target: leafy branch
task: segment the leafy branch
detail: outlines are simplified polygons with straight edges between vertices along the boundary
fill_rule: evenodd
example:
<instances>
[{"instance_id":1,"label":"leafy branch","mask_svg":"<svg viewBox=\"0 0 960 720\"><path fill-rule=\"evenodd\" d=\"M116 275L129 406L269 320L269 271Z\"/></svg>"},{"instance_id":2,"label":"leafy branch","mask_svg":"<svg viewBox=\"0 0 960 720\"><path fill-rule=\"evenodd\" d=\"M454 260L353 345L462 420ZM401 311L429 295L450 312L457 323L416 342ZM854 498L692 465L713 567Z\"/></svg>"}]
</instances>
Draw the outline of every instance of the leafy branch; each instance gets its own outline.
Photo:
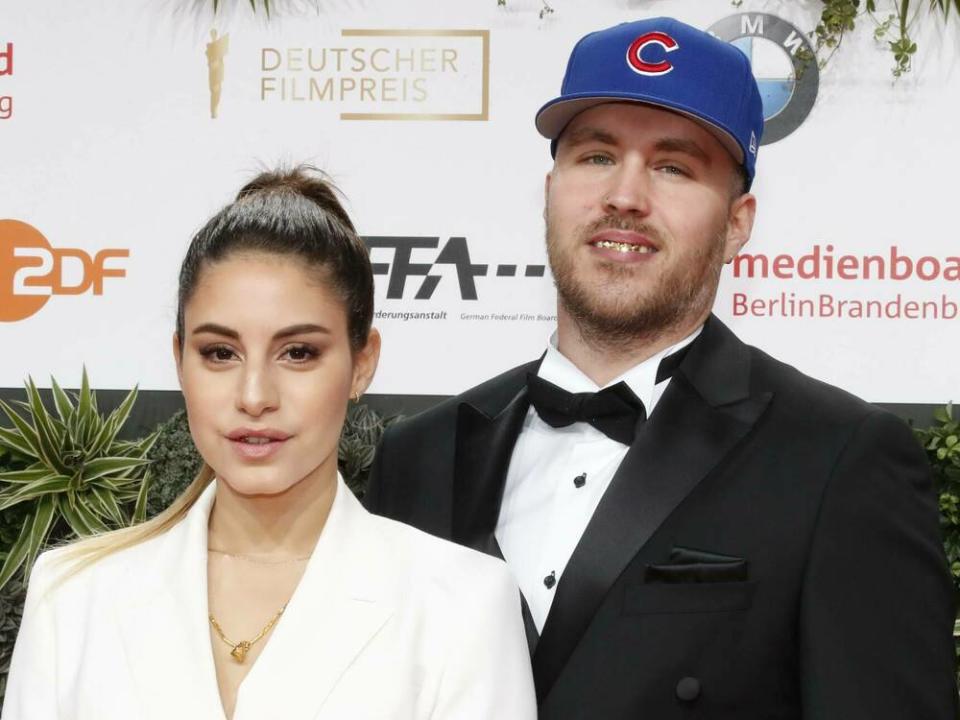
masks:
<instances>
[{"instance_id":1,"label":"leafy branch","mask_svg":"<svg viewBox=\"0 0 960 720\"><path fill-rule=\"evenodd\" d=\"M877 42L885 42L894 60L892 74L898 78L911 70L912 60L918 49L917 43L910 37L910 29L921 9L923 1L915 2L911 9L911 0L823 0L823 8L818 24L811 35L815 42L815 54L801 49L798 53L803 60L812 61L816 58L821 69L827 64L842 44L844 37L855 30L859 19L864 16L874 23L873 37ZM928 0L929 7L940 14L946 23L952 11L960 12L960 0ZM881 4L887 10L881 11Z\"/></svg>"}]
</instances>

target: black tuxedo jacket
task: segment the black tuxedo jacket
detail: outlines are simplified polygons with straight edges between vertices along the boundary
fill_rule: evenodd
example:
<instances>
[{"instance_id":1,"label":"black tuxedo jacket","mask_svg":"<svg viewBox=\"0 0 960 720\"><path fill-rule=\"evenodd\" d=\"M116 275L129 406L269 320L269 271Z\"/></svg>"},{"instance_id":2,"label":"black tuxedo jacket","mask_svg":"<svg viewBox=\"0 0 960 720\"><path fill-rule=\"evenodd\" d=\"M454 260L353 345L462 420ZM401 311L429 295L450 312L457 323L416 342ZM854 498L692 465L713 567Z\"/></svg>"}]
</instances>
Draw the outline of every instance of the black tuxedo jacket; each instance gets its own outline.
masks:
<instances>
[{"instance_id":1,"label":"black tuxedo jacket","mask_svg":"<svg viewBox=\"0 0 960 720\"><path fill-rule=\"evenodd\" d=\"M908 427L899 419L839 390L816 381L742 343L713 316L683 360L651 418L642 426L565 568L541 636L529 631L541 718L545 720L691 719L782 720L951 720L958 716L952 640L954 601L939 534L936 499L925 457ZM378 451L366 500L369 509L480 550L498 552L493 535L512 449L528 407L524 378L537 362L507 372L387 431Z\"/></svg>"}]
</instances>

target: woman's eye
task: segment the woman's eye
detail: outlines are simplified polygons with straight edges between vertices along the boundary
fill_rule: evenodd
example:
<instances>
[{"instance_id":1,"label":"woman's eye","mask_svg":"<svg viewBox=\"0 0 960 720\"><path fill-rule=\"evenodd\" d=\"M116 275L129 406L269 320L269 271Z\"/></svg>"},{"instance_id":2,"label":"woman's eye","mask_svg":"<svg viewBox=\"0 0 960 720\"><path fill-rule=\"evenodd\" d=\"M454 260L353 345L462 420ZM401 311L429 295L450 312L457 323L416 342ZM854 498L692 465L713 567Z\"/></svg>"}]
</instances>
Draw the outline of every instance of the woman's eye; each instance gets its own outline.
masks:
<instances>
[{"instance_id":1,"label":"woman's eye","mask_svg":"<svg viewBox=\"0 0 960 720\"><path fill-rule=\"evenodd\" d=\"M286 356L291 360L295 362L305 362L317 357L318 353L314 348L307 346L294 346L285 351Z\"/></svg>"},{"instance_id":2,"label":"woman's eye","mask_svg":"<svg viewBox=\"0 0 960 720\"><path fill-rule=\"evenodd\" d=\"M229 348L225 346L214 346L202 349L201 354L204 358L214 362L226 362L235 357L235 353Z\"/></svg>"}]
</instances>

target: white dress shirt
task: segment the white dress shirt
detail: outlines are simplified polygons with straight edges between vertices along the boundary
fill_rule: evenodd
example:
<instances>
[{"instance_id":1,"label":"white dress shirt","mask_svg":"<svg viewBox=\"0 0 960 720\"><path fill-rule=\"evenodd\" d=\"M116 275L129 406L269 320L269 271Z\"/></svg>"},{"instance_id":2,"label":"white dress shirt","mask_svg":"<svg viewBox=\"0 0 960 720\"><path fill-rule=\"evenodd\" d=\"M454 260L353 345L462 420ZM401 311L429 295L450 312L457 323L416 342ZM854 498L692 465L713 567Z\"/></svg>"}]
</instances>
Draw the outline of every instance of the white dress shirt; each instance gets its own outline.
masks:
<instances>
[{"instance_id":1,"label":"white dress shirt","mask_svg":"<svg viewBox=\"0 0 960 720\"><path fill-rule=\"evenodd\" d=\"M587 423L577 422L565 427L554 428L542 420L531 405L525 419L511 458L495 534L501 550L526 600L538 631L542 631L565 567L629 447L610 438ZM669 378L657 384L656 377L661 359L691 343L700 333L702 326L686 338L635 366L603 387L625 382L642 402L649 418L669 383ZM554 332L538 372L540 377L572 393L595 392L601 389L558 350Z\"/></svg>"}]
</instances>

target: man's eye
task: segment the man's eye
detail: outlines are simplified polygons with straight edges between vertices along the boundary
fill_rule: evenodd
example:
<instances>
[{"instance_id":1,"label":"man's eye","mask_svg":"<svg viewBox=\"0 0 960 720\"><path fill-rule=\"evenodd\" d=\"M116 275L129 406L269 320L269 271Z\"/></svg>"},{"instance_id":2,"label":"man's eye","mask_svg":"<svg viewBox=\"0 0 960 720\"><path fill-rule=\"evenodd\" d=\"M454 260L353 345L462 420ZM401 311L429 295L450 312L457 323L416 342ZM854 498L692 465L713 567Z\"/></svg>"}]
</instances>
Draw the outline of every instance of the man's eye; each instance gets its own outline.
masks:
<instances>
[{"instance_id":1,"label":"man's eye","mask_svg":"<svg viewBox=\"0 0 960 720\"><path fill-rule=\"evenodd\" d=\"M609 165L613 163L612 159L608 155L600 154L594 154L586 157L585 160L586 163L596 165Z\"/></svg>"},{"instance_id":2,"label":"man's eye","mask_svg":"<svg viewBox=\"0 0 960 720\"><path fill-rule=\"evenodd\" d=\"M684 169L675 165L666 164L659 167L660 171L670 175L683 176L687 176L689 173Z\"/></svg>"}]
</instances>

